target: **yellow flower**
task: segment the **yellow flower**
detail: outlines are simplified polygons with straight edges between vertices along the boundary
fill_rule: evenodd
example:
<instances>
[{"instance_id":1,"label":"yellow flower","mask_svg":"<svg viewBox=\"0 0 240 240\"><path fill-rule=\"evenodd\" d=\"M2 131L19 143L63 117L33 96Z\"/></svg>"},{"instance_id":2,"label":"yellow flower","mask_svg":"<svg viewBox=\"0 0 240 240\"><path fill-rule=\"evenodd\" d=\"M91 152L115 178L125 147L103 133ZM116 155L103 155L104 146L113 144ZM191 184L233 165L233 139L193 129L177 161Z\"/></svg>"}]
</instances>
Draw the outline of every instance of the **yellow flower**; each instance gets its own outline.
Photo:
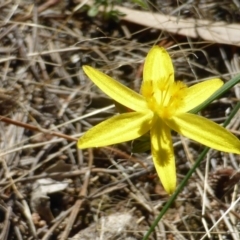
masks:
<instances>
[{"instance_id":1,"label":"yellow flower","mask_svg":"<svg viewBox=\"0 0 240 240\"><path fill-rule=\"evenodd\" d=\"M143 81L140 95L103 73L89 66L84 66L83 69L87 76L104 92L116 101L133 110L133 112L125 113L115 116L101 123L87 131L78 141L78 147L82 149L92 147L100 147L127 141L135 139L150 131L151 149L154 164L161 181L166 191L170 194L175 190L176 184L176 175L175 162L171 134L171 129L187 137L211 148L226 152L231 152L240 154L240 141L227 130L213 122L195 114L187 113L189 111L203 102L222 86L223 82L219 79L214 79L199 83L188 88L183 82L174 82L174 70L170 56L164 48L154 46L149 52L145 61L143 73Z\"/></svg>"}]
</instances>

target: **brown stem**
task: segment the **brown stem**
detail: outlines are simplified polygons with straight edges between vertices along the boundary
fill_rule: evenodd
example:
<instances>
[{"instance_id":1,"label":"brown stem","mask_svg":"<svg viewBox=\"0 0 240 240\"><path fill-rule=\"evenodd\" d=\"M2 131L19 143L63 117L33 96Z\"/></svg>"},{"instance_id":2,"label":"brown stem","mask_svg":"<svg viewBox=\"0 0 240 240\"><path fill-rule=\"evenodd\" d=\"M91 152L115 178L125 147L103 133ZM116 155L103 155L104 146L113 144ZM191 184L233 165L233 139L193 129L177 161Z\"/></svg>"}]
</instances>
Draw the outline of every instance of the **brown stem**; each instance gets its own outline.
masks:
<instances>
[{"instance_id":1,"label":"brown stem","mask_svg":"<svg viewBox=\"0 0 240 240\"><path fill-rule=\"evenodd\" d=\"M78 139L61 133L52 131L50 130L41 128L28 124L13 120L4 116L1 116L0 114L0 121L10 124L11 124L28 129L34 131L50 134L58 137L63 138L69 141L77 141Z\"/></svg>"}]
</instances>

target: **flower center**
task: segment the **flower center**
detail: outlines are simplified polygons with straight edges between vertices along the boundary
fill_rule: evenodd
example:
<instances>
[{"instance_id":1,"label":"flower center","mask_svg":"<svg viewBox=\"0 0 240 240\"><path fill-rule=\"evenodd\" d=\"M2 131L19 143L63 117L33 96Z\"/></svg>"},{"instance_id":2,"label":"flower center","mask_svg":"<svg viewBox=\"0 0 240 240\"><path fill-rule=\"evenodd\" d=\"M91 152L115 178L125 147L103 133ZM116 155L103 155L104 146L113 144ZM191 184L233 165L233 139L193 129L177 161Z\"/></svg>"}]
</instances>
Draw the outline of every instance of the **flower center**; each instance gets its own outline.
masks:
<instances>
[{"instance_id":1,"label":"flower center","mask_svg":"<svg viewBox=\"0 0 240 240\"><path fill-rule=\"evenodd\" d=\"M184 103L184 99L185 91L187 87L184 83L180 82L181 81L165 84L164 86L160 86L155 83L156 82L149 81L145 81L142 85L141 91L147 102L149 107L153 112L157 113L159 117L163 119L170 118L175 114L179 107L183 105Z\"/></svg>"}]
</instances>

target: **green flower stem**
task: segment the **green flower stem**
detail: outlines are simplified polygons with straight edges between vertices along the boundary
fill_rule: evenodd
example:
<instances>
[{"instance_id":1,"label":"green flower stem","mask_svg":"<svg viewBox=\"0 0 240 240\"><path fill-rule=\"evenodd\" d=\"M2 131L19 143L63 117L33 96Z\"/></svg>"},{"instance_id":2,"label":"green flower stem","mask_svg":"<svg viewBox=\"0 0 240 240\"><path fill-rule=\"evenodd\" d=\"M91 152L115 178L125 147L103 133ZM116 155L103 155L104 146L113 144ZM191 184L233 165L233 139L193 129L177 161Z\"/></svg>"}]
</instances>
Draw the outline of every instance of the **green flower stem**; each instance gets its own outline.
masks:
<instances>
[{"instance_id":1,"label":"green flower stem","mask_svg":"<svg viewBox=\"0 0 240 240\"><path fill-rule=\"evenodd\" d=\"M209 149L207 146L202 152L193 166L189 171L174 193L171 196L168 201L163 208L158 216L154 221L150 228L144 237L143 240L147 240L150 235L154 230L154 229L167 211L169 207L170 207L184 187L191 176L195 171L197 167L198 167L202 160L206 155L209 150Z\"/></svg>"},{"instance_id":2,"label":"green flower stem","mask_svg":"<svg viewBox=\"0 0 240 240\"><path fill-rule=\"evenodd\" d=\"M189 171L174 193L170 198L163 208L158 216L154 221L150 228L144 237L143 240L147 240L150 235L154 230L158 223L162 218L172 204L175 200L179 194L183 189L189 179L195 171L196 169L200 164L203 159L206 155L210 148L206 147L205 148L199 156L192 168ZM223 124L224 127L226 127L238 111L240 108L240 102L237 103L237 104L231 112L229 116L225 121ZM227 83L229 85L231 85L230 82L235 81L235 83L240 80L240 74L239 76L234 78ZM224 87L226 84L220 89L219 90L219 95L213 94L216 96L222 95L223 91L220 92L221 89L225 89L226 92L229 88ZM213 98L212 102L214 100Z\"/></svg>"}]
</instances>

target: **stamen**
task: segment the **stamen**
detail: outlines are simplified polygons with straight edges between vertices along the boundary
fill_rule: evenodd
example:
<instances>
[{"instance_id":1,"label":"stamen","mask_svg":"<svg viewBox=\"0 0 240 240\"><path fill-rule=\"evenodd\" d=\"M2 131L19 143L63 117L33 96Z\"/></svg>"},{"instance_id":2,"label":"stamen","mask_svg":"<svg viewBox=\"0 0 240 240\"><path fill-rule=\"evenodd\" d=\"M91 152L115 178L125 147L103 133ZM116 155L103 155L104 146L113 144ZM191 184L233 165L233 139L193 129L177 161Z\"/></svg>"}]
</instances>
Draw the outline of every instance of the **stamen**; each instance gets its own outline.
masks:
<instances>
[{"instance_id":1,"label":"stamen","mask_svg":"<svg viewBox=\"0 0 240 240\"><path fill-rule=\"evenodd\" d=\"M142 94L145 98L148 104L149 109L156 113L162 118L171 118L175 113L177 110L184 102L183 103L185 89L187 88L185 84L182 82L172 82L167 80L163 83L166 83L161 85L157 84L155 86L153 81L149 80L150 81L145 81L142 83L141 92ZM170 74L168 80L171 76Z\"/></svg>"},{"instance_id":2,"label":"stamen","mask_svg":"<svg viewBox=\"0 0 240 240\"><path fill-rule=\"evenodd\" d=\"M169 79L173 77L173 73L171 74L170 75L169 73L168 78L165 79L158 82L158 88L162 91L167 90L166 87L168 87L172 81Z\"/></svg>"},{"instance_id":3,"label":"stamen","mask_svg":"<svg viewBox=\"0 0 240 240\"><path fill-rule=\"evenodd\" d=\"M184 90L186 89L186 85L184 83L180 82L173 82L175 83L165 85L165 89L159 94L161 97L157 111L159 116L162 118L171 118L172 116L183 103L184 95Z\"/></svg>"}]
</instances>

